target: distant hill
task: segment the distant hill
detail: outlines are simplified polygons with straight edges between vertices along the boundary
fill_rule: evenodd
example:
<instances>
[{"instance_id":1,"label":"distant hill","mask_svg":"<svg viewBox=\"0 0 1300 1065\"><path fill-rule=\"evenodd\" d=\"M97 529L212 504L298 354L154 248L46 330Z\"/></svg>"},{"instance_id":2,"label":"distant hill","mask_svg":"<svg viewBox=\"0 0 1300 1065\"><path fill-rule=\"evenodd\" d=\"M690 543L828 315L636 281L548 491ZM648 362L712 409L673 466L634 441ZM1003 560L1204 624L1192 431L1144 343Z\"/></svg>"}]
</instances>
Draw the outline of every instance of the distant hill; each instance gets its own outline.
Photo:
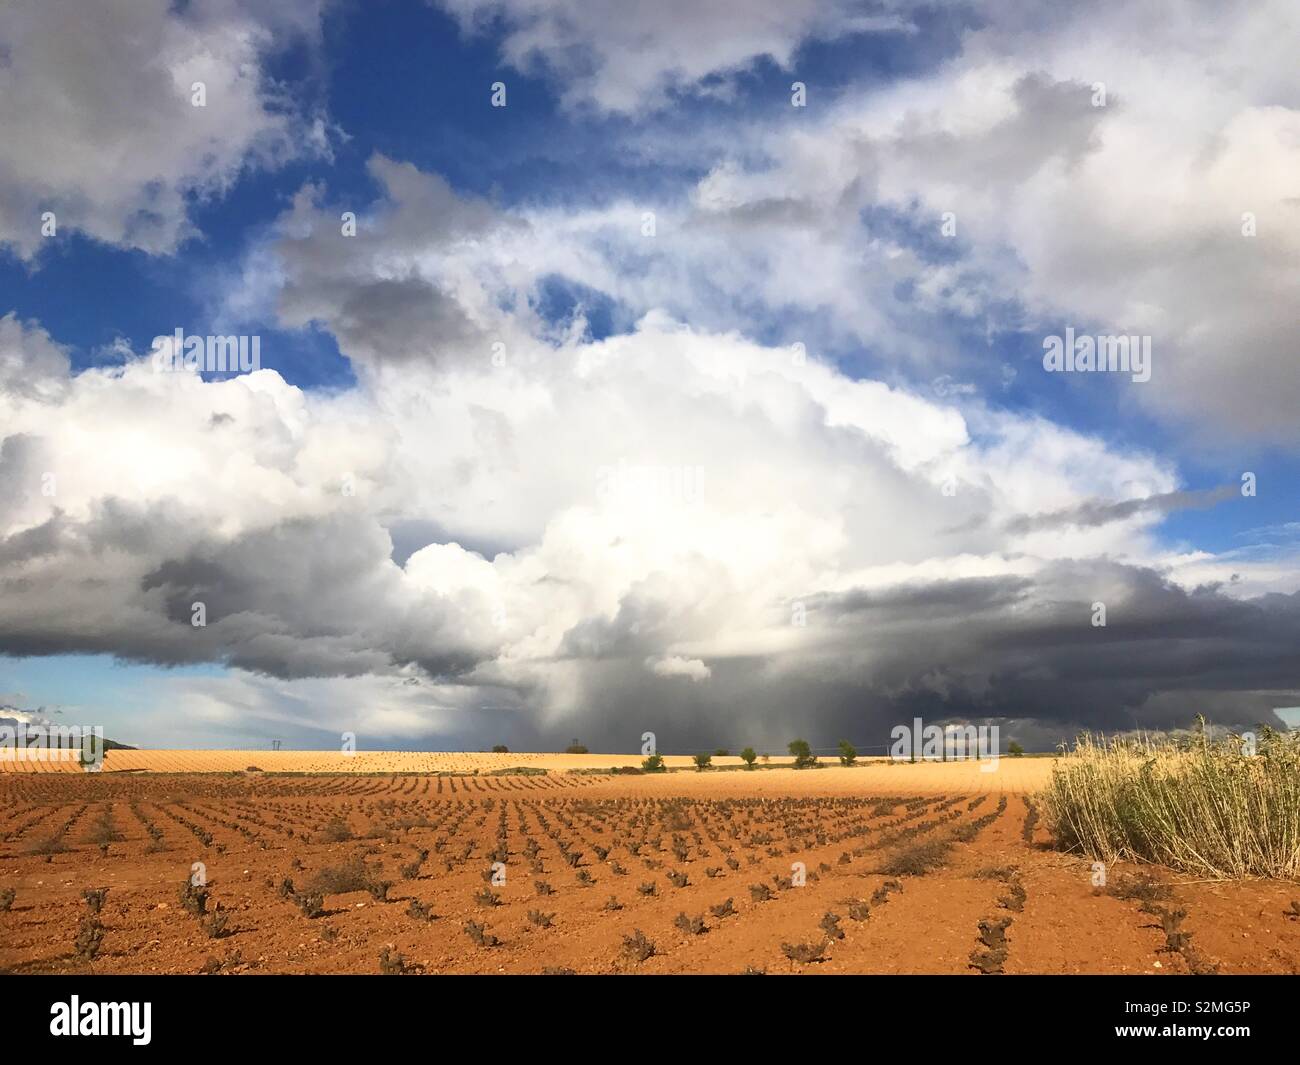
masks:
<instances>
[{"instance_id":1,"label":"distant hill","mask_svg":"<svg viewBox=\"0 0 1300 1065\"><path fill-rule=\"evenodd\" d=\"M25 711L13 706L5 704L0 704L0 726L8 726L12 728L16 728L21 725L59 727L59 723L52 720L39 711ZM103 750L137 750L138 748L122 743L106 737L103 741Z\"/></svg>"}]
</instances>

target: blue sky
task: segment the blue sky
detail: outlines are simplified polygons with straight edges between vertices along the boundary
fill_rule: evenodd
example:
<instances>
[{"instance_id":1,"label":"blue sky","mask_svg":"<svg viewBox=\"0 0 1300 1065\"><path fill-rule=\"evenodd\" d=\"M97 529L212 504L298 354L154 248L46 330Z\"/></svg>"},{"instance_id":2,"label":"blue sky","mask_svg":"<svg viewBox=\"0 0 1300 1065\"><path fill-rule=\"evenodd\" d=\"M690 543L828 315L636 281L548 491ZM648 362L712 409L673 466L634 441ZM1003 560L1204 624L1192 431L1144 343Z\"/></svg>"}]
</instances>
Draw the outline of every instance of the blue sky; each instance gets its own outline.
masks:
<instances>
[{"instance_id":1,"label":"blue sky","mask_svg":"<svg viewBox=\"0 0 1300 1065\"><path fill-rule=\"evenodd\" d=\"M0 377L13 471L24 500L0 529L13 584L45 598L0 628L0 695L18 705L83 707L127 740L229 744L275 720L313 746L349 713L332 703L313 721L293 685L373 685L365 728L383 746L490 742L481 708L506 699L521 737L586 730L610 744L627 732L599 691L658 715L690 742L734 729L745 663L761 663L794 690L824 654L841 664L805 694L828 733L855 712L881 731L915 691L939 691L934 713L1043 718L1045 736L1088 720L1085 699L1050 708L1050 687L990 680L1028 667L1012 647L973 649L945 629L935 662L914 661L887 637L865 658L840 646L851 596L975 578L1036 581L1023 595L1047 609L1109 593L1131 604L1153 573L1174 619L1200 587L1234 617L1294 611L1297 549L1294 305L1277 296L1300 241L1278 182L1298 101L1270 75L1277 11L1238 16L1215 67L1174 25L1142 40L1140 64L1119 62L1135 40L1127 15L1107 15L1081 36L1068 7L1042 4L1020 19L993 6L827 4L738 27L703 11L692 28L634 8L608 19L563 3L544 16L515 3L292 3L272 18L248 4L140 4L133 24L57 31L103 36L103 66L75 86L50 65L61 46L31 9L0 18L11 99L58 99L46 173L0 157L0 315L12 315L10 363L29 368L57 350L67 366ZM646 543L639 568L563 538L597 506L574 489L614 463L719 465L727 491L708 515L617 517L680 551L671 560ZM271 382L232 403L226 374L202 372L186 398L133 383L153 338L181 326L190 334L257 333ZM1178 692L1233 721L1300 684L1279 661L1252 686L1239 675L1174 679L1166 668L1099 697L1098 724L1165 718ZM1151 335L1153 379L1043 372L1043 338L1064 329ZM127 484L77 459L132 431L144 453L184 455ZM796 655L763 614L805 597L829 604L823 642ZM789 544L693 544L680 522L719 537L748 506L788 524ZM721 399L691 375L722 351L783 388ZM197 39L211 62L208 112L156 101L161 70L188 79ZM330 544L319 574L277 589L279 566L240 553L300 535L295 562ZM539 376L503 385L482 354L499 338ZM174 627L199 593L222 604L197 645ZM383 614L322 623L321 610L352 611L346 596L314 602L325 579ZM165 725L162 693L231 711ZM807 379L771 370L797 340L827 376ZM941 521L920 489L953 477L962 510ZM854 499L920 524L896 545ZM787 587L756 559L796 553L806 590ZM626 379L568 378L548 376L568 364L628 366ZM32 486L47 464L66 472L74 496L40 497ZM424 529L413 564L365 552ZM1237 484L1250 470L1259 490L1200 506L1192 494ZM1104 521L1078 515L1149 497L1169 501ZM755 730L782 734L790 708L756 709ZM234 443L182 438L194 426L235 425ZM1250 626L1210 620L1183 650ZM1160 76L1181 64L1192 88L1171 100ZM344 209L362 220L355 245L331 232ZM32 238L44 205L61 218L54 239ZM39 532L57 546L24 555L16 538ZM135 506L148 533L108 530ZM1263 220L1255 239L1236 232L1246 207ZM510 546L510 557L464 556L481 544ZM827 510L801 496L821 476ZM657 215L653 241L637 231L643 210ZM808 107L790 106L794 80L808 86ZM1116 103L1089 102L1104 75ZM489 103L495 81L507 84L508 106ZM938 226L949 208L959 221L955 239Z\"/></svg>"}]
</instances>

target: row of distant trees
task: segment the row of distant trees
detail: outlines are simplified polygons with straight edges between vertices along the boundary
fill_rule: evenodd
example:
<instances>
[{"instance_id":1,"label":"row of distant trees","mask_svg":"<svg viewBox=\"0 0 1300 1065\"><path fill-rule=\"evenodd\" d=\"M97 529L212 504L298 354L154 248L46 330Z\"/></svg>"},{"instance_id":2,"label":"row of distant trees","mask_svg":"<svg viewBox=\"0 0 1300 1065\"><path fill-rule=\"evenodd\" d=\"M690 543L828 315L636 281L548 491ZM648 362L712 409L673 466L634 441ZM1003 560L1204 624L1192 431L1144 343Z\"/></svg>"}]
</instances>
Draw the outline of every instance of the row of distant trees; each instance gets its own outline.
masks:
<instances>
[{"instance_id":1,"label":"row of distant trees","mask_svg":"<svg viewBox=\"0 0 1300 1065\"><path fill-rule=\"evenodd\" d=\"M788 744L788 751L793 760L793 767L797 769L816 767L821 763L807 741L803 739L795 739ZM858 756L857 748L845 739L838 743L838 762L844 766L852 766L856 764ZM731 752L720 748L711 753L698 753L692 757L698 771L711 767L713 756L727 757ZM664 770L663 757L656 755L643 761L642 768L648 772ZM738 754L751 771L759 757L752 747L747 747ZM1018 757L1024 755L1024 750L1018 743L1012 742L1008 748L1008 753ZM760 756L766 764L771 755L764 754Z\"/></svg>"},{"instance_id":2,"label":"row of distant trees","mask_svg":"<svg viewBox=\"0 0 1300 1065\"><path fill-rule=\"evenodd\" d=\"M789 755L794 759L794 768L799 769L817 766L820 762L805 739L795 739L788 744ZM694 754L693 759L698 770L709 768L714 757L730 757L731 751L725 748L718 748L711 753L705 752ZM858 753L856 748L846 740L840 740L838 759L843 766L855 765ZM767 764L771 756L766 753L761 755L748 745L738 755L750 771L760 758ZM647 772L665 771L665 767L662 755L655 754L648 757L642 762L642 769ZM575 738L565 749L565 754L587 754L590 750ZM507 745L496 745L492 747L492 753L510 753Z\"/></svg>"},{"instance_id":3,"label":"row of distant trees","mask_svg":"<svg viewBox=\"0 0 1300 1065\"><path fill-rule=\"evenodd\" d=\"M805 739L795 739L788 744L789 753L794 760L794 767L800 769L819 765L819 760ZM711 753L703 752L692 756L698 770L702 770L711 766L713 757L730 757L731 751L725 748L718 748ZM858 752L854 746L844 739L839 742L839 760L842 765L850 766L855 764ZM738 755L750 771L760 758L767 764L771 756L765 753L761 755L748 745ZM656 754L644 759L642 769L647 772L663 771L665 767L662 756ZM590 750L575 738L565 749L565 754L587 754ZM510 753L507 745L496 745L491 748L493 753Z\"/></svg>"},{"instance_id":4,"label":"row of distant trees","mask_svg":"<svg viewBox=\"0 0 1300 1065\"><path fill-rule=\"evenodd\" d=\"M801 738L788 743L788 751L793 760L793 768L800 769L814 767L820 764L818 758L807 741ZM703 752L694 755L693 760L698 771L711 767L713 757L729 757L731 751L720 748L711 753ZM845 739L838 744L840 765L851 766L856 763L858 753L855 747ZM738 753L747 770L752 770L760 757L766 764L770 759L770 755L765 753L760 756L753 748L748 746ZM643 761L642 767L647 773L664 769L662 757L657 755Z\"/></svg>"},{"instance_id":5,"label":"row of distant trees","mask_svg":"<svg viewBox=\"0 0 1300 1065\"><path fill-rule=\"evenodd\" d=\"M575 738L570 745L566 747L564 753L569 754L589 754L589 749ZM498 744L491 748L491 753L506 754L510 753L507 745Z\"/></svg>"},{"instance_id":6,"label":"row of distant trees","mask_svg":"<svg viewBox=\"0 0 1300 1065\"><path fill-rule=\"evenodd\" d=\"M789 753L794 760L794 768L799 769L813 767L821 764L806 740L796 739L787 744ZM857 763L858 750L846 740L840 740L838 746L838 760L842 766L851 766ZM697 769L701 771L711 766L713 757L730 757L730 751L725 748L719 748L711 753L703 752L692 756ZM760 756L753 748L746 746L738 755L751 771L760 757L766 764L770 759L770 755L765 753ZM642 769L647 772L664 771L663 757L657 754L644 759ZM565 754L588 754L588 748L576 739L565 749ZM1025 750L1017 743L1011 742L1007 752L1014 756L1022 756ZM491 748L493 753L509 753L508 746L497 745Z\"/></svg>"}]
</instances>

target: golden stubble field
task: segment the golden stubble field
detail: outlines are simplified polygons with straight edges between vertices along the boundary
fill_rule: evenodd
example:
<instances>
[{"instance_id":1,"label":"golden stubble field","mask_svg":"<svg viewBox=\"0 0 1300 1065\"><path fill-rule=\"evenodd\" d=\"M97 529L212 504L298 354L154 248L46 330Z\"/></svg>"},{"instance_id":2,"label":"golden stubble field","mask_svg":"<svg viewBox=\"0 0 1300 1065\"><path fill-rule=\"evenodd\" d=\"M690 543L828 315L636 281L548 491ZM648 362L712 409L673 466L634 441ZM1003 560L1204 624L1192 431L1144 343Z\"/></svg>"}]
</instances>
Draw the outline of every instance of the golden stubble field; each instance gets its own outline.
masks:
<instances>
[{"instance_id":1,"label":"golden stubble field","mask_svg":"<svg viewBox=\"0 0 1300 1065\"><path fill-rule=\"evenodd\" d=\"M640 766L644 756L637 754L597 754L441 752L377 752L226 750L114 750L105 751L103 772L234 773L256 770L270 773L383 774L489 774L517 768L541 769L556 773ZM1036 790L1048 780L1052 758L1005 758L986 763L971 761L912 763L872 757L845 773L890 772L890 787L926 790L961 788L975 792ZM0 757L0 773L83 773L79 763L65 751L63 757L36 757ZM745 772L749 787L763 780L791 759L778 756L748 772L738 756L713 758L716 769ZM842 785L833 758L827 759L818 773L837 771L820 783L831 788L855 786L861 782L848 777ZM672 770L693 769L691 756L664 755L665 765ZM733 773L712 771L702 775L717 782L729 779Z\"/></svg>"},{"instance_id":2,"label":"golden stubble field","mask_svg":"<svg viewBox=\"0 0 1300 1065\"><path fill-rule=\"evenodd\" d=\"M641 765L642 755L573 755L553 753L411 752L360 751L349 753L338 751L197 750L113 750L104 753L105 772L160 772L189 773L241 772L253 767L262 771L285 773L487 773L520 767L565 772L572 770ZM82 772L74 757L0 757L0 772ZM689 756L665 756L665 763L672 768L685 768L694 764ZM742 766L739 757L715 759L718 766ZM789 759L774 759L775 765Z\"/></svg>"},{"instance_id":3,"label":"golden stubble field","mask_svg":"<svg viewBox=\"0 0 1300 1065\"><path fill-rule=\"evenodd\" d=\"M968 762L624 776L566 772L542 759L587 759L586 767L636 763L615 756L357 754L340 773L333 753L113 752L102 774L10 772L0 776L0 970L16 973L378 973L383 969L433 973L1015 973L1147 973L1155 976L1199 971L1289 973L1300 971L1300 921L1285 916L1297 886L1278 882L1193 883L1161 869L1110 868L1100 889L1090 861L1055 850L1028 800L1051 771L1051 759L1004 759L991 774ZM388 765L470 766L466 776L431 768L405 775L367 768L364 759L389 759ZM543 775L487 775L498 759L549 771ZM1185 911L1172 942L1158 912ZM292 764L295 776L269 772Z\"/></svg>"}]
</instances>

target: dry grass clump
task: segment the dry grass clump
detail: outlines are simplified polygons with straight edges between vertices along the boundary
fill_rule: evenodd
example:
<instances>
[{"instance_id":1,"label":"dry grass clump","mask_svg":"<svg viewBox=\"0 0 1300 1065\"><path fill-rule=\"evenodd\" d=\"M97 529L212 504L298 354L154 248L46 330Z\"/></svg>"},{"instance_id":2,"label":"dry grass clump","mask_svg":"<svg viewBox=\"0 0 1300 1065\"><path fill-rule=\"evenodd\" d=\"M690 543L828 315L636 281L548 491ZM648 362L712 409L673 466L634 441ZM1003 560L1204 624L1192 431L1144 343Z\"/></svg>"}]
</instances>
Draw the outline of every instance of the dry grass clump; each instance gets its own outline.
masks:
<instances>
[{"instance_id":1,"label":"dry grass clump","mask_svg":"<svg viewBox=\"0 0 1300 1065\"><path fill-rule=\"evenodd\" d=\"M623 940L623 953L637 962L644 962L656 953L656 945L640 929L636 929L632 935L624 935Z\"/></svg>"},{"instance_id":2,"label":"dry grass clump","mask_svg":"<svg viewBox=\"0 0 1300 1065\"><path fill-rule=\"evenodd\" d=\"M67 852L68 848L58 836L51 836L35 840L27 846L25 853L35 856L43 856L48 863L53 855Z\"/></svg>"},{"instance_id":3,"label":"dry grass clump","mask_svg":"<svg viewBox=\"0 0 1300 1065\"><path fill-rule=\"evenodd\" d=\"M787 958L800 964L811 964L826 960L826 951L829 945L828 940L812 943L782 943L781 948L783 953Z\"/></svg>"},{"instance_id":4,"label":"dry grass clump","mask_svg":"<svg viewBox=\"0 0 1300 1065\"><path fill-rule=\"evenodd\" d=\"M870 902L874 905L880 905L888 901L889 895L893 892L903 890L901 885L897 880L891 879L882 883L882 885L873 892Z\"/></svg>"},{"instance_id":5,"label":"dry grass clump","mask_svg":"<svg viewBox=\"0 0 1300 1065\"><path fill-rule=\"evenodd\" d=\"M234 950L228 952L224 959L211 955L207 956L200 970L203 975L217 975L224 970L228 971L245 964L241 952Z\"/></svg>"},{"instance_id":6,"label":"dry grass clump","mask_svg":"<svg viewBox=\"0 0 1300 1065\"><path fill-rule=\"evenodd\" d=\"M82 918L79 923L77 936L74 941L74 947L76 955L86 961L93 961L100 951L104 936L104 928L97 916L90 915Z\"/></svg>"},{"instance_id":7,"label":"dry grass clump","mask_svg":"<svg viewBox=\"0 0 1300 1065\"><path fill-rule=\"evenodd\" d=\"M896 852L884 860L876 871L887 876L907 875L912 876L921 876L940 868L946 864L953 845L951 839L931 839L913 845Z\"/></svg>"},{"instance_id":8,"label":"dry grass clump","mask_svg":"<svg viewBox=\"0 0 1300 1065\"><path fill-rule=\"evenodd\" d=\"M209 938L220 939L232 933L229 927L229 917L227 913L218 910L206 915L200 922L202 929Z\"/></svg>"},{"instance_id":9,"label":"dry grass clump","mask_svg":"<svg viewBox=\"0 0 1300 1065\"><path fill-rule=\"evenodd\" d=\"M307 892L325 895L336 895L359 891L368 891L374 894L373 885L385 885L384 891L385 895L388 883L378 879L378 868L367 863L358 855L351 858L342 865L323 868L311 878L306 888Z\"/></svg>"},{"instance_id":10,"label":"dry grass clump","mask_svg":"<svg viewBox=\"0 0 1300 1065\"><path fill-rule=\"evenodd\" d=\"M110 844L122 841L124 837L118 831L112 818L111 809L106 807L101 811L97 820L91 825L86 834L85 841L99 847L102 856L107 856Z\"/></svg>"},{"instance_id":11,"label":"dry grass clump","mask_svg":"<svg viewBox=\"0 0 1300 1065\"><path fill-rule=\"evenodd\" d=\"M989 866L980 868L971 874L974 879L987 880L1003 880L1008 881L1013 879L1020 873L1016 866Z\"/></svg>"},{"instance_id":12,"label":"dry grass clump","mask_svg":"<svg viewBox=\"0 0 1300 1065\"><path fill-rule=\"evenodd\" d=\"M353 833L345 820L338 816L333 816L320 829L316 836L317 842L330 843L343 842L353 839Z\"/></svg>"},{"instance_id":13,"label":"dry grass clump","mask_svg":"<svg viewBox=\"0 0 1300 1065\"><path fill-rule=\"evenodd\" d=\"M205 887L194 884L191 879L186 879L180 886L179 897L182 908L193 916L200 917L205 914L209 896L209 892Z\"/></svg>"},{"instance_id":14,"label":"dry grass clump","mask_svg":"<svg viewBox=\"0 0 1300 1065\"><path fill-rule=\"evenodd\" d=\"M1116 898L1126 900L1137 900L1143 904L1142 909L1153 912L1150 908L1154 903L1168 899L1172 896L1172 888L1148 873L1138 875L1122 875L1106 889L1106 893Z\"/></svg>"},{"instance_id":15,"label":"dry grass clump","mask_svg":"<svg viewBox=\"0 0 1300 1065\"><path fill-rule=\"evenodd\" d=\"M304 916L310 919L314 919L323 915L324 911L324 896L320 893L296 893L293 897Z\"/></svg>"},{"instance_id":16,"label":"dry grass clump","mask_svg":"<svg viewBox=\"0 0 1300 1065\"><path fill-rule=\"evenodd\" d=\"M423 966L410 962L401 954L389 946L385 946L379 953L378 959L380 972L385 975L410 975L419 973L423 970Z\"/></svg>"},{"instance_id":17,"label":"dry grass clump","mask_svg":"<svg viewBox=\"0 0 1300 1065\"><path fill-rule=\"evenodd\" d=\"M857 922L864 921L869 918L870 908L868 904L865 900L857 899L851 899L847 901L847 912L850 919Z\"/></svg>"},{"instance_id":18,"label":"dry grass clump","mask_svg":"<svg viewBox=\"0 0 1300 1065\"><path fill-rule=\"evenodd\" d=\"M483 924L469 920L464 924L463 929L467 935L476 945L487 948L498 946L501 942L499 938L489 932Z\"/></svg>"},{"instance_id":19,"label":"dry grass clump","mask_svg":"<svg viewBox=\"0 0 1300 1065\"><path fill-rule=\"evenodd\" d=\"M738 911L735 910L733 898L729 897L723 903L709 906L709 911L713 917L721 919L730 916L735 915Z\"/></svg>"},{"instance_id":20,"label":"dry grass clump","mask_svg":"<svg viewBox=\"0 0 1300 1065\"><path fill-rule=\"evenodd\" d=\"M437 916L428 905L422 903L414 898L410 898L406 912L408 916L417 921L431 922L437 919Z\"/></svg>"},{"instance_id":21,"label":"dry grass clump","mask_svg":"<svg viewBox=\"0 0 1300 1065\"><path fill-rule=\"evenodd\" d=\"M1022 838L1027 845L1033 846L1034 834L1040 815L1037 805L1030 799L1025 799L1027 810L1022 829Z\"/></svg>"},{"instance_id":22,"label":"dry grass clump","mask_svg":"<svg viewBox=\"0 0 1300 1065\"><path fill-rule=\"evenodd\" d=\"M1255 876L1285 879L1300 878L1300 736L1285 736L1263 728L1255 754L1244 753L1240 737L1212 740L1202 730L1191 743L1096 739L1085 735L1054 769L1051 784L1038 798L1045 821L1060 845L1108 863L1120 860L1153 862L1208 878L1224 879Z\"/></svg>"},{"instance_id":23,"label":"dry grass clump","mask_svg":"<svg viewBox=\"0 0 1300 1065\"><path fill-rule=\"evenodd\" d=\"M1008 951L1006 930L1012 923L1012 918L1003 918L998 920L981 920L978 925L980 933L979 938L984 950L976 949L970 956L970 965L985 975L1002 974Z\"/></svg>"},{"instance_id":24,"label":"dry grass clump","mask_svg":"<svg viewBox=\"0 0 1300 1065\"><path fill-rule=\"evenodd\" d=\"M1022 884L1017 880L1013 880L1008 885L1007 894L997 899L997 904L1002 908L1015 912L1022 912L1027 898L1027 893Z\"/></svg>"},{"instance_id":25,"label":"dry grass clump","mask_svg":"<svg viewBox=\"0 0 1300 1065\"><path fill-rule=\"evenodd\" d=\"M688 935L701 935L708 931L703 915L692 917L683 912L674 919L674 926Z\"/></svg>"}]
</instances>

